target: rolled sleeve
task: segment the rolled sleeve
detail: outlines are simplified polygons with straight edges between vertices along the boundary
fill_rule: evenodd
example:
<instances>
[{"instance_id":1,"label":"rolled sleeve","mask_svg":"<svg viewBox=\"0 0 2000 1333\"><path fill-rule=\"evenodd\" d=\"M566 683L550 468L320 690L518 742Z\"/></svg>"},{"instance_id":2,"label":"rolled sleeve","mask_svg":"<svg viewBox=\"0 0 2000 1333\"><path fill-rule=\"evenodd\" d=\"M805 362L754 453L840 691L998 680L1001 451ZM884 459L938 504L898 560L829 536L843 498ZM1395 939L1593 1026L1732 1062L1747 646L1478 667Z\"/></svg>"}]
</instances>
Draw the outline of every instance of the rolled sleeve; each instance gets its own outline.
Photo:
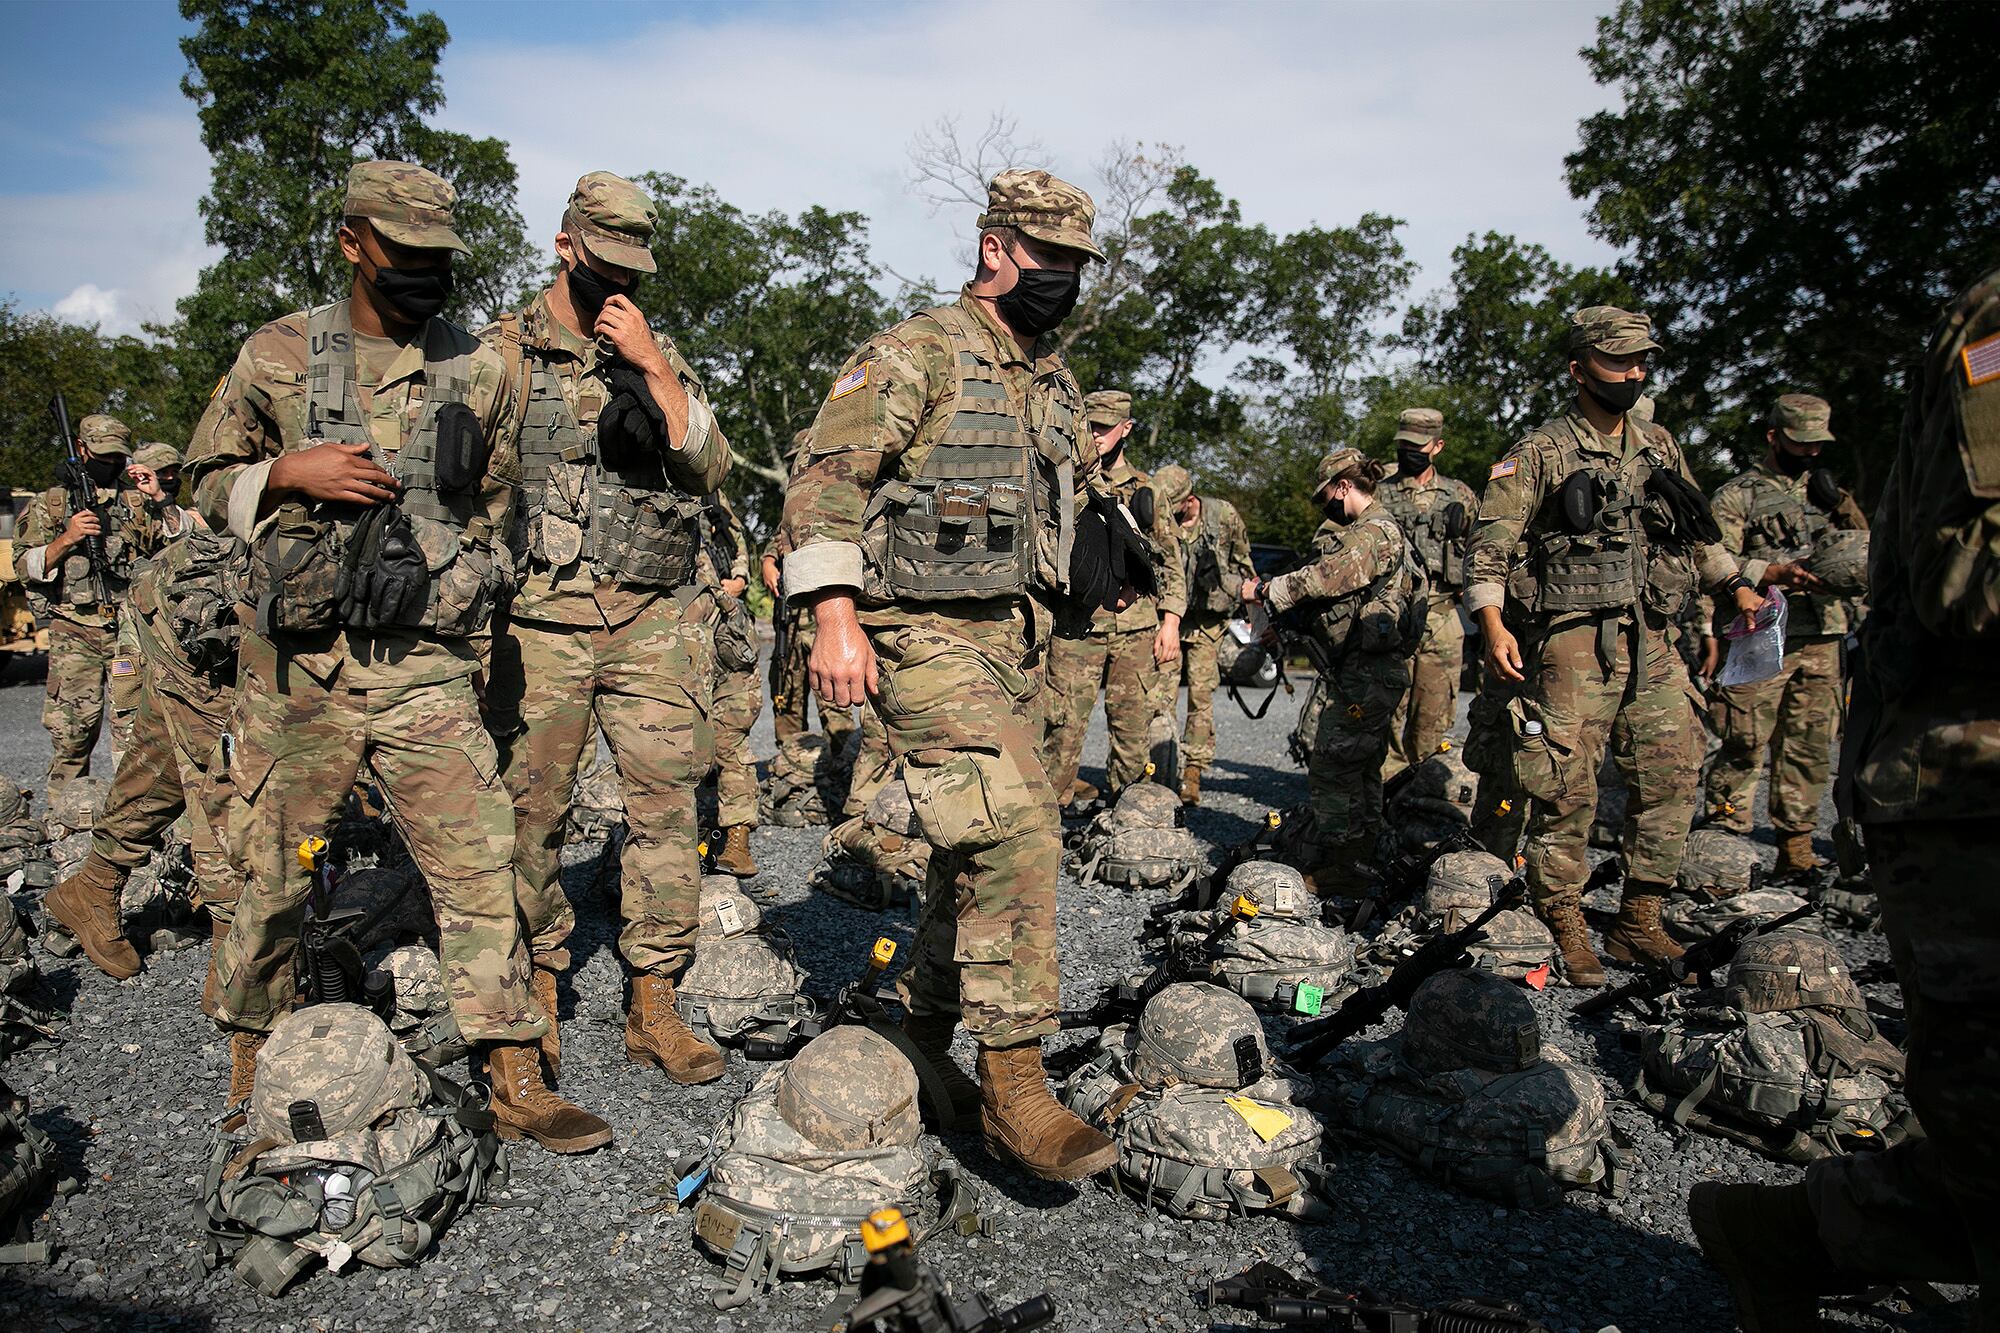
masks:
<instances>
[{"instance_id":1,"label":"rolled sleeve","mask_svg":"<svg viewBox=\"0 0 2000 1333\"><path fill-rule=\"evenodd\" d=\"M783 563L782 582L788 597L802 595L828 588L860 588L863 581L863 561L861 547L851 541L822 541L801 546L785 555Z\"/></svg>"},{"instance_id":2,"label":"rolled sleeve","mask_svg":"<svg viewBox=\"0 0 2000 1333\"><path fill-rule=\"evenodd\" d=\"M260 462L243 465L226 478L226 505L223 517L227 531L246 542L251 540L267 488L269 472L276 459L267 459Z\"/></svg>"},{"instance_id":3,"label":"rolled sleeve","mask_svg":"<svg viewBox=\"0 0 2000 1333\"><path fill-rule=\"evenodd\" d=\"M1479 583L1468 586L1463 596L1463 604L1468 613L1475 614L1482 610L1490 608L1504 608L1505 600L1505 589L1503 585L1491 583Z\"/></svg>"},{"instance_id":4,"label":"rolled sleeve","mask_svg":"<svg viewBox=\"0 0 2000 1333\"><path fill-rule=\"evenodd\" d=\"M27 549L16 558L16 569L25 582L40 583L52 581L55 576L47 569L47 545Z\"/></svg>"}]
</instances>

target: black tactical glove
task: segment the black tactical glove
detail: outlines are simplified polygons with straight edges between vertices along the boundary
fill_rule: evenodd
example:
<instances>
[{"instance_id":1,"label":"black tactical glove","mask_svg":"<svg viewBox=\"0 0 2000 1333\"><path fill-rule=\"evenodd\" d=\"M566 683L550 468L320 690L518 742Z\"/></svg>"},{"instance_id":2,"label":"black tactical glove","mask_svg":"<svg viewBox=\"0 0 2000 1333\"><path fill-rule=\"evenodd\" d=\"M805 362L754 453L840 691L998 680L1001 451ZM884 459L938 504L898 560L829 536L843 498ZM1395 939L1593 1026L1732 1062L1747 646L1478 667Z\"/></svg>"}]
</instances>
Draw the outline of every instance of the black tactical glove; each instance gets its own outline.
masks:
<instances>
[{"instance_id":1,"label":"black tactical glove","mask_svg":"<svg viewBox=\"0 0 2000 1333\"><path fill-rule=\"evenodd\" d=\"M1808 474L1806 488L1807 499L1817 508L1830 515L1838 509L1843 498L1843 491L1830 469L1816 466Z\"/></svg>"},{"instance_id":2,"label":"black tactical glove","mask_svg":"<svg viewBox=\"0 0 2000 1333\"><path fill-rule=\"evenodd\" d=\"M421 621L427 604L430 579L427 561L417 541L410 520L398 504L381 504L366 511L352 530L340 581L340 612L342 623L351 628L379 630L416 627Z\"/></svg>"},{"instance_id":3,"label":"black tactical glove","mask_svg":"<svg viewBox=\"0 0 2000 1333\"><path fill-rule=\"evenodd\" d=\"M1650 473L1646 486L1648 496L1657 501L1667 514L1672 539L1691 544L1705 544L1720 541L1721 533L1706 495L1677 471L1658 467Z\"/></svg>"},{"instance_id":4,"label":"black tactical glove","mask_svg":"<svg viewBox=\"0 0 2000 1333\"><path fill-rule=\"evenodd\" d=\"M484 478L491 451L477 416L466 403L454 402L439 407L436 418L436 441L433 469L436 491L441 495L463 495L473 493Z\"/></svg>"},{"instance_id":5,"label":"black tactical glove","mask_svg":"<svg viewBox=\"0 0 2000 1333\"><path fill-rule=\"evenodd\" d=\"M1468 510L1462 501L1453 501L1444 509L1444 535L1446 539L1456 541L1468 536L1472 525Z\"/></svg>"},{"instance_id":6,"label":"black tactical glove","mask_svg":"<svg viewBox=\"0 0 2000 1333\"><path fill-rule=\"evenodd\" d=\"M1094 495L1077 516L1073 537L1068 575L1069 596L1079 609L1113 605L1122 583L1114 572L1110 537L1103 512Z\"/></svg>"},{"instance_id":7,"label":"black tactical glove","mask_svg":"<svg viewBox=\"0 0 2000 1333\"><path fill-rule=\"evenodd\" d=\"M668 443L664 414L653 398L642 371L622 361L613 361L605 368L605 377L613 393L598 417L597 446L600 463L611 471L634 471L658 462Z\"/></svg>"}]
</instances>

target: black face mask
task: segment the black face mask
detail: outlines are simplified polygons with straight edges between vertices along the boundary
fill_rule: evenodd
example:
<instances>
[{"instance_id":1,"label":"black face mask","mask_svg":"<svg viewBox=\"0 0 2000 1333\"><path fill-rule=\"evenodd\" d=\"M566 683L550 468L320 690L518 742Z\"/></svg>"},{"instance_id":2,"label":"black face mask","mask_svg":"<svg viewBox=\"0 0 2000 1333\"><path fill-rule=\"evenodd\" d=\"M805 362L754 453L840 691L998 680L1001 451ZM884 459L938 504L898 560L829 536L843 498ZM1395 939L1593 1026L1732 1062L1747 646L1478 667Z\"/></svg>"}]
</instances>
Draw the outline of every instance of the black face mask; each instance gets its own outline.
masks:
<instances>
[{"instance_id":1,"label":"black face mask","mask_svg":"<svg viewBox=\"0 0 2000 1333\"><path fill-rule=\"evenodd\" d=\"M610 297L615 295L629 298L637 288L637 278L625 283L617 283L589 267L580 256L568 271L569 290L573 302L579 309L593 312L601 310Z\"/></svg>"},{"instance_id":2,"label":"black face mask","mask_svg":"<svg viewBox=\"0 0 2000 1333\"><path fill-rule=\"evenodd\" d=\"M126 459L119 457L92 457L85 461L85 469L94 484L101 488L110 488L117 484L125 469Z\"/></svg>"},{"instance_id":3,"label":"black face mask","mask_svg":"<svg viewBox=\"0 0 2000 1333\"><path fill-rule=\"evenodd\" d=\"M1401 473L1413 477L1420 475L1433 465L1433 458L1420 446L1404 443L1398 446L1398 466Z\"/></svg>"},{"instance_id":4,"label":"black face mask","mask_svg":"<svg viewBox=\"0 0 2000 1333\"><path fill-rule=\"evenodd\" d=\"M1334 523L1344 527L1352 524L1356 517L1348 512L1343 498L1336 496L1322 503L1322 511L1325 518Z\"/></svg>"},{"instance_id":5,"label":"black face mask","mask_svg":"<svg viewBox=\"0 0 2000 1333\"><path fill-rule=\"evenodd\" d=\"M1813 466L1816 460L1811 457L1794 453L1785 447L1784 439L1781 437L1774 445L1775 462L1779 471L1788 478L1796 478L1802 475Z\"/></svg>"},{"instance_id":6,"label":"black face mask","mask_svg":"<svg viewBox=\"0 0 2000 1333\"><path fill-rule=\"evenodd\" d=\"M411 323L422 323L440 314L453 293L453 276L450 268L403 269L379 267L372 281L373 287L399 316Z\"/></svg>"},{"instance_id":7,"label":"black face mask","mask_svg":"<svg viewBox=\"0 0 2000 1333\"><path fill-rule=\"evenodd\" d=\"M1009 328L1031 339L1058 327L1074 308L1079 294L1081 277L1079 272L1050 269L1023 269L1019 270L1016 283L1010 290L996 298L996 308Z\"/></svg>"},{"instance_id":8,"label":"black face mask","mask_svg":"<svg viewBox=\"0 0 2000 1333\"><path fill-rule=\"evenodd\" d=\"M1644 386L1644 380L1627 380L1607 381L1599 379L1585 371L1582 375L1582 386L1585 392L1603 407L1621 415L1630 411L1642 394Z\"/></svg>"}]
</instances>

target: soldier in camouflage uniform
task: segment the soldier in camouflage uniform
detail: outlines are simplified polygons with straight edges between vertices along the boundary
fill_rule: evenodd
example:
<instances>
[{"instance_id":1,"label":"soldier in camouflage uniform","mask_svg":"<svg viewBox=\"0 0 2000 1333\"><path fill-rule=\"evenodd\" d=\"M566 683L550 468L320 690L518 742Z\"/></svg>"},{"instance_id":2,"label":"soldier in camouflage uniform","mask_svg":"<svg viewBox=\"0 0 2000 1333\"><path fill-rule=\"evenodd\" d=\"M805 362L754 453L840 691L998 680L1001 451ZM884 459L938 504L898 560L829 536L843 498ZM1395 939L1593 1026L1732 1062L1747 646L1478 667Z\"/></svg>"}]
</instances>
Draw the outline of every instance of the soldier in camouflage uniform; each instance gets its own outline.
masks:
<instances>
[{"instance_id":1,"label":"soldier in camouflage uniform","mask_svg":"<svg viewBox=\"0 0 2000 1333\"><path fill-rule=\"evenodd\" d=\"M1605 937L1612 958L1633 963L1675 957L1682 951L1659 927L1659 906L1674 880L1694 812L1702 745L1685 667L1667 632L1701 583L1753 611L1763 603L1722 546L1699 540L1711 522L1678 445L1663 428L1630 417L1655 344L1647 316L1593 306L1572 316L1569 371L1579 387L1572 411L1533 430L1492 468L1469 552L1465 605L1480 624L1488 670L1505 683L1524 682L1522 695L1509 704L1516 778L1534 799L1527 850L1528 874L1538 910L1557 938L1569 985L1603 985L1603 965L1592 950L1581 906L1586 844L1596 805L1598 767L1617 720L1629 728L1634 759L1624 841L1625 889L1619 916ZM1523 606L1522 639L1503 623L1502 608L1511 601Z\"/></svg>"},{"instance_id":2,"label":"soldier in camouflage uniform","mask_svg":"<svg viewBox=\"0 0 2000 1333\"><path fill-rule=\"evenodd\" d=\"M1314 689L1323 701L1314 728L1308 777L1311 826L1300 866L1321 896L1362 896L1377 887L1376 846L1383 820L1381 771L1394 706L1410 684L1410 660L1421 632L1423 582L1398 523L1373 500L1383 474L1382 465L1350 448L1336 448L1318 465L1316 498L1327 518L1314 537L1314 560L1303 568L1270 580L1248 578L1239 590L1245 603L1266 605L1275 618L1300 608L1319 676Z\"/></svg>"},{"instance_id":3,"label":"soldier in camouflage uniform","mask_svg":"<svg viewBox=\"0 0 2000 1333\"><path fill-rule=\"evenodd\" d=\"M1201 774L1214 759L1214 695L1219 686L1218 648L1228 620L1238 608L1241 582L1255 575L1250 556L1247 530L1237 509L1226 500L1195 495L1190 474L1179 465L1167 464L1153 474L1155 502L1176 518L1188 608L1180 626L1182 655L1179 680L1188 690L1187 718L1182 747L1181 797L1186 803L1199 804ZM1175 691L1169 689L1169 708Z\"/></svg>"},{"instance_id":4,"label":"soldier in camouflage uniform","mask_svg":"<svg viewBox=\"0 0 2000 1333\"><path fill-rule=\"evenodd\" d=\"M166 541L161 504L135 489L125 475L130 449L131 430L114 417L95 413L79 421L75 439L97 498L94 508L71 515L69 491L59 484L37 495L27 504L16 541L16 565L38 624L49 632L48 668L43 720L53 746L47 782L51 801L70 779L87 774L106 711L108 675L114 752L125 749L123 725L136 701L138 666L117 648L120 612L134 564L151 556ZM107 566L93 575L86 542L100 536Z\"/></svg>"},{"instance_id":5,"label":"soldier in camouflage uniform","mask_svg":"<svg viewBox=\"0 0 2000 1333\"><path fill-rule=\"evenodd\" d=\"M605 171L582 176L569 198L555 246L563 272L522 311L504 317L481 336L527 388L523 414L521 501L514 522L520 581L495 644L490 711L521 726L505 748L503 774L517 821L513 860L540 1004L554 1024L558 976L568 968L574 913L561 884L559 857L580 761L596 724L616 760L629 834L622 851L620 952L634 974L625 1040L628 1058L657 1066L678 1083L710 1082L724 1071L722 1053L693 1034L675 1012L674 981L694 955L699 887L697 788L712 752L713 596L697 575L704 499L727 475L731 453L693 372L668 338L654 333L632 300L641 275L657 271L649 245L659 216L652 200L632 183ZM552 1075L558 1070L560 1047L544 1047Z\"/></svg>"},{"instance_id":6,"label":"soldier in camouflage uniform","mask_svg":"<svg viewBox=\"0 0 2000 1333\"><path fill-rule=\"evenodd\" d=\"M1954 300L1909 379L1912 391L1870 546L1870 614L1864 622L1840 780L1843 811L1859 818L1908 1017L1906 1091L1925 1133L1881 1152L1826 1159L1809 1166L1803 1183L1780 1186L1697 1184L1688 1202L1696 1238L1726 1276L1746 1328L1816 1329L1819 1296L1902 1280L1980 1284L1978 1329L2000 1329L2000 1149L1992 1130L2000 1109L2000 802L2000 636L1991 535L2000 527L2000 268Z\"/></svg>"},{"instance_id":7,"label":"soldier in camouflage uniform","mask_svg":"<svg viewBox=\"0 0 2000 1333\"><path fill-rule=\"evenodd\" d=\"M1039 693L1052 601L1067 590L1080 482L1095 462L1086 445L1082 396L1051 335L1074 304L1084 260L1103 257L1089 237L1094 207L1084 192L1041 171L1010 170L995 177L980 225L977 272L956 304L923 312L869 340L849 361L827 396L787 491L785 588L811 606L817 632L810 666L815 691L834 708L874 702L932 850L912 967L901 982L911 1037L948 1080L955 1110L979 1109L986 1142L1045 1178L1078 1178L1113 1166L1116 1147L1053 1100L1041 1061L1041 1039L1055 1031L1059 998L1055 916L1061 845L1055 795L1042 764ZM979 1088L957 1073L948 1051L961 1014L978 1047Z\"/></svg>"},{"instance_id":8,"label":"soldier in camouflage uniform","mask_svg":"<svg viewBox=\"0 0 2000 1333\"><path fill-rule=\"evenodd\" d=\"M1785 394L1772 407L1765 460L1721 487L1712 502L1725 546L1742 561L1744 576L1757 585L1782 587L1789 599L1784 665L1777 677L1744 685L1714 687L1709 718L1722 743L1706 783L1710 820L1737 832L1749 833L1755 787L1768 757L1771 768L1770 817L1779 842L1778 875L1815 870L1820 864L1811 846L1830 772L1842 704L1840 642L1850 627L1850 608L1801 563L1826 528L1865 529L1866 521L1854 499L1814 462L1832 437L1829 404L1808 394Z\"/></svg>"},{"instance_id":9,"label":"soldier in camouflage uniform","mask_svg":"<svg viewBox=\"0 0 2000 1333\"><path fill-rule=\"evenodd\" d=\"M700 558L702 583L712 588L719 607L714 633L715 674L711 726L713 737L718 821L722 827L723 845L714 858L717 870L741 878L757 875L758 868L751 851L749 833L757 825L759 785L748 737L762 706L762 684L758 672L753 620L745 598L749 577L748 536L725 495L718 491L710 497L707 515L708 535Z\"/></svg>"},{"instance_id":10,"label":"soldier in camouflage uniform","mask_svg":"<svg viewBox=\"0 0 2000 1333\"><path fill-rule=\"evenodd\" d=\"M1117 611L1093 607L1087 623L1061 625L1049 652L1044 761L1056 790L1072 801L1091 794L1074 790L1090 716L1102 686L1109 737L1108 786L1115 792L1146 777L1149 735L1157 719L1171 714L1180 655L1180 625L1187 601L1176 520L1157 500L1149 477L1126 458L1123 446L1133 427L1129 392L1104 390L1086 396L1086 419L1098 452L1100 488L1123 501L1153 545L1157 593L1137 597Z\"/></svg>"},{"instance_id":11,"label":"soldier in camouflage uniform","mask_svg":"<svg viewBox=\"0 0 2000 1333\"><path fill-rule=\"evenodd\" d=\"M514 820L473 689L493 603L510 579L504 529L519 472L517 383L500 357L438 314L450 296L451 253L467 249L451 229L455 191L432 173L407 163L366 161L350 169L338 245L354 272L348 298L268 323L247 340L190 445L188 468L205 521L249 543L254 622L243 630L236 701L220 746L232 794L226 843L242 849L247 879L218 958L210 1013L231 1035L232 1103L252 1091L257 1049L295 999L294 958L310 884L295 849L331 827L364 765L391 799L398 828L430 885L452 1011L463 1036L483 1048L501 1132L569 1151L608 1141L610 1128L542 1086L534 1044L550 1024L532 990L512 871Z\"/></svg>"},{"instance_id":12,"label":"soldier in camouflage uniform","mask_svg":"<svg viewBox=\"0 0 2000 1333\"><path fill-rule=\"evenodd\" d=\"M163 540L170 540L184 535L195 525L195 511L178 503L179 486L184 460L179 450L163 442L150 442L140 445L134 452L125 473L131 485L159 506Z\"/></svg>"},{"instance_id":13,"label":"soldier in camouflage uniform","mask_svg":"<svg viewBox=\"0 0 2000 1333\"><path fill-rule=\"evenodd\" d=\"M44 901L50 916L71 933L93 963L114 978L130 977L140 971L140 958L120 931L119 905L126 880L161 846L172 823L187 814L196 887L218 941L226 932L240 888L240 878L225 855L215 823L225 801L217 746L235 696L239 628L236 608L247 598L248 552L234 535L210 532L195 519L188 534L169 543L130 584L125 622L142 675L129 740L120 757L103 812L94 823L89 855ZM208 985L212 998L214 974L212 954Z\"/></svg>"},{"instance_id":14,"label":"soldier in camouflage uniform","mask_svg":"<svg viewBox=\"0 0 2000 1333\"><path fill-rule=\"evenodd\" d=\"M1478 498L1466 484L1437 471L1435 461L1444 446L1442 413L1432 408L1411 408L1400 413L1396 442L1398 468L1377 490L1376 502L1398 522L1424 570L1428 587L1425 632L1412 662L1412 683L1393 715L1384 779L1432 755L1454 722L1465 636L1457 601L1464 584L1464 551L1477 511Z\"/></svg>"}]
</instances>

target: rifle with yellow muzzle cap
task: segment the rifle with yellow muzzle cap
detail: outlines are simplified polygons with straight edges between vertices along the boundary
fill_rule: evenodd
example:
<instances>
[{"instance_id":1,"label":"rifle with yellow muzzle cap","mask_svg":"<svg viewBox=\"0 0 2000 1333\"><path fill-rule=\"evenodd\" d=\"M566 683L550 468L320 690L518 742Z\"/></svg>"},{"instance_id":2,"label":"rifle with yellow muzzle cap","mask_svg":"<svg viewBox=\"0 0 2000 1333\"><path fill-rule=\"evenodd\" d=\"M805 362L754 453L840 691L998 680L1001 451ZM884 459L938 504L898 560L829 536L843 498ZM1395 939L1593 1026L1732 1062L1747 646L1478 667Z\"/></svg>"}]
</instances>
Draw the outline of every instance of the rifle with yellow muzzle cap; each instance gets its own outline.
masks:
<instances>
[{"instance_id":1,"label":"rifle with yellow muzzle cap","mask_svg":"<svg viewBox=\"0 0 2000 1333\"><path fill-rule=\"evenodd\" d=\"M978 1292L955 1298L945 1283L918 1260L910 1227L900 1210L886 1207L873 1213L862 1223L861 1236L869 1258L860 1278L857 1301L835 1327L847 1333L1021 1333L1049 1324L1059 1313L1053 1299L1045 1292L1013 1306L996 1309Z\"/></svg>"}]
</instances>

